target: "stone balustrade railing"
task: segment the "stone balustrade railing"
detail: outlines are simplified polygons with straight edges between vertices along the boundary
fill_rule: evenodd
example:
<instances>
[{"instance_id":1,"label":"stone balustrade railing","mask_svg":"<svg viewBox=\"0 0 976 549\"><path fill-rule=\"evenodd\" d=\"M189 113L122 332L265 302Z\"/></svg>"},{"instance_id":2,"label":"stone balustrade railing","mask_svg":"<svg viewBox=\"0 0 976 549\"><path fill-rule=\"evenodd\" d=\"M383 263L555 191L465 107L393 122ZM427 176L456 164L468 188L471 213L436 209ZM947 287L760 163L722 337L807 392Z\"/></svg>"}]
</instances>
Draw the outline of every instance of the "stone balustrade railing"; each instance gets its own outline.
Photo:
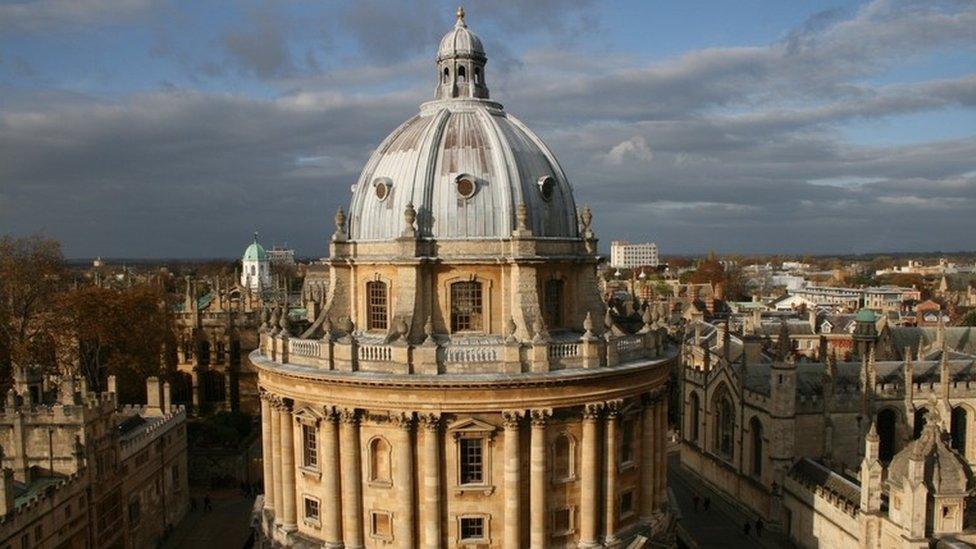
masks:
<instances>
[{"instance_id":1,"label":"stone balustrade railing","mask_svg":"<svg viewBox=\"0 0 976 549\"><path fill-rule=\"evenodd\" d=\"M564 337L557 341L529 342L484 342L470 343L454 341L438 344L410 345L404 342L380 343L375 340L361 343L354 337L347 336L337 339L303 339L262 333L259 352L271 361L329 370L350 371L373 371L411 374L540 372L569 369L612 367L636 361L663 357L667 337L663 329L644 333L618 336L581 338L574 341Z\"/></svg>"}]
</instances>

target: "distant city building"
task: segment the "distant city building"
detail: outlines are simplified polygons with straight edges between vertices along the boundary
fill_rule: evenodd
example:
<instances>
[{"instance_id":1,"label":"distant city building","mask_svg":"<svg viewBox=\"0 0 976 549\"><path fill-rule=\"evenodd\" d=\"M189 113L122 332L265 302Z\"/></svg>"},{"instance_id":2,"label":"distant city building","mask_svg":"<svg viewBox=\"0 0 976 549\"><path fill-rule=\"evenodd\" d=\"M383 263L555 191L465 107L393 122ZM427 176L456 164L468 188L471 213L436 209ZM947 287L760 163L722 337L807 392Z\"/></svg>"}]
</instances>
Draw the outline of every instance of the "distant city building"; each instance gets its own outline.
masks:
<instances>
[{"instance_id":1,"label":"distant city building","mask_svg":"<svg viewBox=\"0 0 976 549\"><path fill-rule=\"evenodd\" d=\"M282 265L286 266L295 265L295 253L294 249L288 249L274 245L271 249L266 251L267 256L272 266Z\"/></svg>"},{"instance_id":2,"label":"distant city building","mask_svg":"<svg viewBox=\"0 0 976 549\"><path fill-rule=\"evenodd\" d=\"M924 276L969 273L976 272L976 265L957 264L951 261L947 258L940 258L936 264L932 265L926 265L922 260L910 260L903 266L894 266L890 268L875 271L875 276L881 276L895 274L915 274Z\"/></svg>"},{"instance_id":3,"label":"distant city building","mask_svg":"<svg viewBox=\"0 0 976 549\"><path fill-rule=\"evenodd\" d=\"M633 244L623 241L613 241L611 244L611 266L617 268L633 268L645 266L655 267L659 265L658 249L656 243L641 243Z\"/></svg>"},{"instance_id":4,"label":"distant city building","mask_svg":"<svg viewBox=\"0 0 976 549\"><path fill-rule=\"evenodd\" d=\"M908 300L921 300L921 293L919 289L894 286L885 286L861 288L856 288L807 285L790 291L788 296L776 302L775 308L780 309L794 308L800 304L815 305L834 305L854 309L866 308L878 311L883 310L899 310L902 302Z\"/></svg>"},{"instance_id":5,"label":"distant city building","mask_svg":"<svg viewBox=\"0 0 976 549\"><path fill-rule=\"evenodd\" d=\"M242 268L240 282L242 286L258 293L272 287L269 255L257 240L257 233L255 233L253 242L246 249L242 258Z\"/></svg>"},{"instance_id":6,"label":"distant city building","mask_svg":"<svg viewBox=\"0 0 976 549\"><path fill-rule=\"evenodd\" d=\"M147 379L147 405L118 407L114 377L109 377L107 391L100 393L89 391L84 381L66 377L58 383L32 369L16 367L13 388L7 393L0 421L0 548L158 547L167 531L181 520L188 510L186 414L183 408L171 405L169 384L152 377Z\"/></svg>"}]
</instances>

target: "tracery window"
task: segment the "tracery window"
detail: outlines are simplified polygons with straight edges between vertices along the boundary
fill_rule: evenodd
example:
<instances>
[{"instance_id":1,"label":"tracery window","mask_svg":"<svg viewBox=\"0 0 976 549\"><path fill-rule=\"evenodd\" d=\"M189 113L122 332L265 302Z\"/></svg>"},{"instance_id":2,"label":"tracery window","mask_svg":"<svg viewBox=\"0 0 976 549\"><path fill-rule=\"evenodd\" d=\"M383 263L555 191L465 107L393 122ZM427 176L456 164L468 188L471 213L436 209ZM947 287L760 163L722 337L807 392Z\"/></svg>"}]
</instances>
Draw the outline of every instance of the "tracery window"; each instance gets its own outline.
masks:
<instances>
[{"instance_id":1,"label":"tracery window","mask_svg":"<svg viewBox=\"0 0 976 549\"><path fill-rule=\"evenodd\" d=\"M700 401L697 393L692 393L689 404L689 439L696 444L700 444L699 440L700 432L699 433L700 425Z\"/></svg>"},{"instance_id":2,"label":"tracery window","mask_svg":"<svg viewBox=\"0 0 976 549\"><path fill-rule=\"evenodd\" d=\"M752 440L752 474L755 476L761 476L763 467L763 438L762 426L758 418L754 417L750 423L750 428Z\"/></svg>"},{"instance_id":3,"label":"tracery window","mask_svg":"<svg viewBox=\"0 0 976 549\"><path fill-rule=\"evenodd\" d=\"M475 281L454 282L450 287L451 301L451 332L478 331L483 330L482 315L482 287L480 283Z\"/></svg>"},{"instance_id":4,"label":"tracery window","mask_svg":"<svg viewBox=\"0 0 976 549\"><path fill-rule=\"evenodd\" d=\"M550 279L545 282L543 295L544 317L546 323L549 328L557 328L562 327L563 321L562 314L563 292L564 282L560 279Z\"/></svg>"},{"instance_id":5,"label":"tracery window","mask_svg":"<svg viewBox=\"0 0 976 549\"><path fill-rule=\"evenodd\" d=\"M715 442L714 444L716 453L728 459L732 459L734 450L733 446L735 422L735 414L732 402L726 391L723 390L720 394L716 395L715 418Z\"/></svg>"},{"instance_id":6,"label":"tracery window","mask_svg":"<svg viewBox=\"0 0 976 549\"><path fill-rule=\"evenodd\" d=\"M385 330L388 326L388 296L387 285L381 281L371 281L366 284L367 304L367 330Z\"/></svg>"}]
</instances>

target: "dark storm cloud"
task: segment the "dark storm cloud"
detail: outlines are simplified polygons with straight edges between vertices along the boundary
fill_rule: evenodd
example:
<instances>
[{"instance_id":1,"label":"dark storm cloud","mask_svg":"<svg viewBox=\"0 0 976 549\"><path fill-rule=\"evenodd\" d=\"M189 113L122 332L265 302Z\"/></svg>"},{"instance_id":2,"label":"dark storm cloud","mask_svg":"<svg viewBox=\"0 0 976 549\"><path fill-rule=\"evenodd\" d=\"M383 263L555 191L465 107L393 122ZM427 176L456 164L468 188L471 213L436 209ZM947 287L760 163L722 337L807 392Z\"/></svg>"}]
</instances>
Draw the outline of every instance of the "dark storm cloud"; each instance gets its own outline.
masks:
<instances>
[{"instance_id":1,"label":"dark storm cloud","mask_svg":"<svg viewBox=\"0 0 976 549\"><path fill-rule=\"evenodd\" d=\"M880 86L869 79L907 58L975 46L976 8L972 4L875 1L857 12L820 15L778 42L765 46L703 49L649 66L629 58L589 55L559 47L523 52L508 71L489 42L492 94L543 136L568 170L580 203L591 203L601 238L656 239L666 252L793 250L813 252L972 248L976 224L976 136L885 145L858 144L844 134L845 125L947 109L972 109L976 104L976 75ZM237 64L290 91L270 100L171 89L109 101L63 95L19 97L0 113L0 232L45 229L64 240L73 255L236 255L254 228L307 254L324 254L335 208L348 205L349 189L371 149L430 96L431 49L450 20L438 7L424 3L411 8L367 2L351 6L339 22L357 37L362 60L312 76L294 68L318 63L292 59L280 29L252 19L230 47ZM551 38L553 44L593 16L588 5L574 11L531 2L520 17L509 16L503 5L481 15L507 32L525 29L545 13L562 12ZM395 33L378 33L386 19L397 21ZM394 82L396 91L362 92Z\"/></svg>"},{"instance_id":2,"label":"dark storm cloud","mask_svg":"<svg viewBox=\"0 0 976 549\"><path fill-rule=\"evenodd\" d=\"M261 79L284 76L295 69L286 39L286 24L278 18L274 12L266 8L253 10L249 13L247 26L241 28L227 31L221 37L221 42L236 65L243 70L252 72Z\"/></svg>"}]
</instances>

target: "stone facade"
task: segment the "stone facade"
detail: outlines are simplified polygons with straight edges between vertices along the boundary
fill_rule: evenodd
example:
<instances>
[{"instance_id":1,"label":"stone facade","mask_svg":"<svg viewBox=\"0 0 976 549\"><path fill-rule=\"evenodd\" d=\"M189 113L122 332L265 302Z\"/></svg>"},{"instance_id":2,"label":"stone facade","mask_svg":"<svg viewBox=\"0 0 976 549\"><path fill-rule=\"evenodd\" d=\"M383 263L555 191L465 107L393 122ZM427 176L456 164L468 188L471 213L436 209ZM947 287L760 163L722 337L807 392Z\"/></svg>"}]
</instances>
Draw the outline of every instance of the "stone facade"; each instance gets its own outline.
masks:
<instances>
[{"instance_id":1,"label":"stone facade","mask_svg":"<svg viewBox=\"0 0 976 549\"><path fill-rule=\"evenodd\" d=\"M901 454L909 450L923 434L941 453L943 467L955 467L968 479L976 459L974 414L976 399L969 373L976 362L970 343L976 329L939 327L931 336L923 329L892 327L865 309L856 315L848 361L839 361L823 335L811 361L809 350L798 346L785 321L774 338L766 334L733 335L725 327L700 323L688 329L682 352L681 395L682 463L707 482L804 546L907 547L931 539L964 534L963 505L958 505L956 526L942 529L932 523L949 504L940 503L947 486L930 488L909 512L903 509L902 485L891 481ZM919 520L922 527L894 535L900 542L881 541L882 532L905 528ZM963 480L955 496L968 500L972 485ZM933 415L939 417L938 429L926 422ZM867 491L870 503L861 497Z\"/></svg>"},{"instance_id":2,"label":"stone facade","mask_svg":"<svg viewBox=\"0 0 976 549\"><path fill-rule=\"evenodd\" d=\"M260 347L252 354L261 390L265 490L260 518L264 544L339 547L621 547L659 535L668 523L665 477L666 387L677 354L667 341L665 312L659 304L648 307L638 333L624 330L600 299L596 278L596 244L588 208L578 215L565 176L544 144L487 98L483 77L485 54L460 15L456 27L442 42L438 58L438 100L424 105L421 115L446 123L444 133L430 133L412 145L398 140L422 125L413 119L377 149L357 187L349 216L340 210L331 242L321 306L298 334L285 308L275 308L262 328ZM425 160L417 142L452 160L449 179ZM387 199L400 202L402 217L389 215ZM477 125L457 134L449 119ZM394 171L415 160L420 172ZM491 197L504 197L509 202L492 208Z\"/></svg>"},{"instance_id":3,"label":"stone facade","mask_svg":"<svg viewBox=\"0 0 976 549\"><path fill-rule=\"evenodd\" d=\"M33 402L29 393L18 394L13 389L7 396L0 422L3 506L4 516L0 521L0 547L145 547L155 545L166 529L181 521L188 508L185 411L170 404L168 384L160 384L155 377L148 380L149 403L142 407L117 407L113 381L110 377L108 392L96 394L70 379L62 381L57 403Z\"/></svg>"}]
</instances>

